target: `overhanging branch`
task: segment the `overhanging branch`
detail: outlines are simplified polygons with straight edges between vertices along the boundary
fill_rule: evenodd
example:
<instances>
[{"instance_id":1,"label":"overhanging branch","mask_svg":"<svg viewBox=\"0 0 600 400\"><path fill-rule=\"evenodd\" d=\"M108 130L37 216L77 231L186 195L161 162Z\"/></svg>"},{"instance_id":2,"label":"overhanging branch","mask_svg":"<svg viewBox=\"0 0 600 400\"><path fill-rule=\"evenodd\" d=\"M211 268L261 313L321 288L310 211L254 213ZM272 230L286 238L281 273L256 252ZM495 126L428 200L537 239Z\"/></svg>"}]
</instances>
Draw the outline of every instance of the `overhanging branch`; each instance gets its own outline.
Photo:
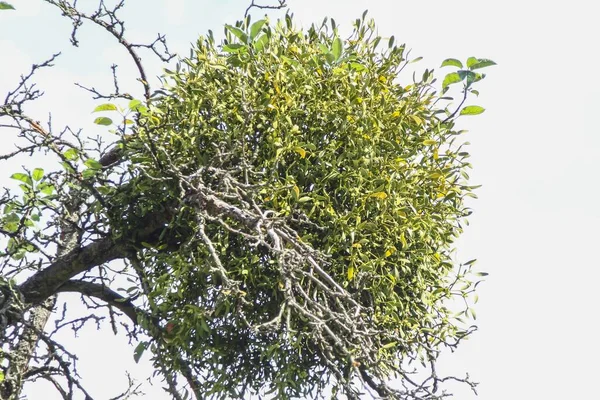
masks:
<instances>
[{"instance_id":1,"label":"overhanging branch","mask_svg":"<svg viewBox=\"0 0 600 400\"><path fill-rule=\"evenodd\" d=\"M97 242L92 243L82 248L78 248L70 252L63 257L56 258L56 261L46 268L38 272L23 283L19 288L24 298L25 303L32 304L38 304L56 292L67 281L80 273L110 261L124 257L126 253L125 247L121 245L115 244L111 238L105 238Z\"/></svg>"},{"instance_id":2,"label":"overhanging branch","mask_svg":"<svg viewBox=\"0 0 600 400\"><path fill-rule=\"evenodd\" d=\"M106 286L101 284L76 280L69 280L58 288L57 292L61 293L74 292L97 298L105 302L118 309L128 316L133 323L137 325L138 322L137 317L141 311L127 298L123 296Z\"/></svg>"}]
</instances>

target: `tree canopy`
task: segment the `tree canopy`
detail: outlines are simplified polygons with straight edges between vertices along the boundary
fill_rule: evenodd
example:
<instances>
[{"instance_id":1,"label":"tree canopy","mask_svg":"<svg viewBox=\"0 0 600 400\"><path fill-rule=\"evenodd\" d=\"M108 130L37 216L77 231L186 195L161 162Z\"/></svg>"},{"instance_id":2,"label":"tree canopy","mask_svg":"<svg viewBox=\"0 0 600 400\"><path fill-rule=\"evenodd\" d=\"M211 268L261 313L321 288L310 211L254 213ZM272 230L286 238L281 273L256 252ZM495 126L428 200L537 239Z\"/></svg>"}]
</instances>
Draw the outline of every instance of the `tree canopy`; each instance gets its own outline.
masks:
<instances>
[{"instance_id":1,"label":"tree canopy","mask_svg":"<svg viewBox=\"0 0 600 400\"><path fill-rule=\"evenodd\" d=\"M411 61L406 46L380 37L365 13L353 23L353 34L342 38L333 19L305 30L296 27L290 14L277 21L246 19L225 27L226 39L220 44L211 33L198 39L189 56L178 61L174 70L165 69L160 90L151 90L140 67L145 97L138 99L116 93L101 95L95 122L110 129L115 139L113 146L92 148L90 139L67 140L68 132L53 133L22 112L20 105L37 98L24 81L0 108L0 118L10 120L28 146L0 158L9 159L19 152L51 152L57 159L57 171L47 172L39 168L12 174L21 184L22 194L7 192L0 201L3 206L0 233L9 241L1 256L3 351L9 362L3 366L3 393L9 399L27 379L20 350L31 326L41 347L58 347L35 323L35 309L52 310L57 292L77 292L104 302L112 313L123 313L139 342L134 353L138 360L147 349L174 399L192 393L198 398L243 398L249 393L267 393L280 399L319 397L330 389L356 400L365 389L384 399L437 399L449 395L442 386L448 379L476 386L466 378L437 376L434 365L443 348L452 349L475 329L465 320L475 316L467 300L478 282L471 263L455 263L452 247L471 211L464 202L476 189L468 181L469 155L456 124L458 117L483 113L483 107L464 104L478 82L486 76L478 71L495 63L487 59L445 60L441 67L450 68L440 85L431 68L406 82L402 72ZM115 35L124 34L101 22L119 8L91 17L64 1L49 1L78 21L89 19ZM61 364L69 356L60 346L54 354L33 356L33 361ZM132 286L121 291L111 287L113 277L128 276ZM84 389L68 366L61 372L68 385ZM421 363L429 372L422 382L412 376L413 368ZM458 85L463 87L456 105L450 95ZM454 299L465 300L465 308L453 309ZM187 380L184 389L177 384L178 375ZM91 317L101 312L90 306Z\"/></svg>"}]
</instances>

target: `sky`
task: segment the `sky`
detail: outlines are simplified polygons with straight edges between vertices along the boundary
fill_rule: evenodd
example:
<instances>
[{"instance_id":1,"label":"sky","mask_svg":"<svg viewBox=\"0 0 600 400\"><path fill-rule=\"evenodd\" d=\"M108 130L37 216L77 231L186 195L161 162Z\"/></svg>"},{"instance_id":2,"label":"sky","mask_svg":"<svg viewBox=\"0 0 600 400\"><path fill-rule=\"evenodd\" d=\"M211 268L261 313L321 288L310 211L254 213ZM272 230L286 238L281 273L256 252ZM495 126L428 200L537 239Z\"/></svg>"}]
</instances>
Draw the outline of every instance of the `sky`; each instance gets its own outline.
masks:
<instances>
[{"instance_id":1,"label":"sky","mask_svg":"<svg viewBox=\"0 0 600 400\"><path fill-rule=\"evenodd\" d=\"M552 1L429 1L288 0L291 9L303 27L328 15L347 30L366 8L377 23L381 36L392 36L412 49L411 56L424 58L415 68L436 68L448 57L464 59L470 56L493 59L498 65L488 69L476 102L487 109L481 116L462 118L458 124L469 132L473 184L481 184L465 234L457 243L457 260L478 259L477 269L491 273L480 289L477 310L479 330L454 353L442 356L440 370L460 375L468 372L478 385L479 398L463 387L455 387L457 400L551 399L592 398L599 368L597 283L600 279L597 249L599 223L600 133L594 113L600 108L600 80L594 71L600 66L598 7L590 0ZM98 104L72 82L101 87L110 84L110 65L117 62L123 83L134 71L123 50L101 30L83 27L78 48L69 46L70 23L40 0L11 0L18 10L0 13L0 96L15 84L19 74L56 51L63 51L54 68L40 74L37 81L47 94L29 110L44 122L51 110L55 126L71 125L94 132L92 109ZM166 33L173 50L186 56L191 42L209 29L221 33L223 24L242 18L248 0L129 0L125 17L130 37L136 40L152 39L157 32ZM152 371L144 360L137 366L132 359L132 350L123 339L91 329L71 341L82 353L80 367L91 391L100 399L109 397L126 382L122 372L125 368L142 380ZM11 164L0 164L0 184L7 185L9 176L29 160L20 160ZM25 390L30 399L56 399L41 383ZM12 132L1 132L0 153L10 149ZM145 387L149 399L162 399L159 386ZM160 74L160 65L147 56L151 76ZM134 94L137 87L124 88Z\"/></svg>"}]
</instances>

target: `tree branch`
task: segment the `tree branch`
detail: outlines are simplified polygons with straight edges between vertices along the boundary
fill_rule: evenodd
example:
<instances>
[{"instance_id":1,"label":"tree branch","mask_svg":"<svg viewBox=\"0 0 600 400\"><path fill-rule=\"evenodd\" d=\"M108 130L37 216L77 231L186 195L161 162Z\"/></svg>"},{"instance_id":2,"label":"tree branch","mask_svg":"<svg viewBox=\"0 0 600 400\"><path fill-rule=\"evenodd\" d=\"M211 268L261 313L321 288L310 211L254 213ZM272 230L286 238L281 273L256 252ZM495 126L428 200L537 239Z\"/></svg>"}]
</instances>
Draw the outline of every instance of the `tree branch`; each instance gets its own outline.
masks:
<instances>
[{"instance_id":1,"label":"tree branch","mask_svg":"<svg viewBox=\"0 0 600 400\"><path fill-rule=\"evenodd\" d=\"M80 293L87 296L91 296L99 299L118 309L128 316L136 326L138 322L137 318L141 311L133 304L129 298L123 296L106 286L101 284L77 280L70 280L61 285L57 290L58 293L73 292Z\"/></svg>"},{"instance_id":2,"label":"tree branch","mask_svg":"<svg viewBox=\"0 0 600 400\"><path fill-rule=\"evenodd\" d=\"M66 254L65 256L57 258L55 262L26 280L19 288L27 304L36 304L40 303L57 291L61 285L78 274L105 263L125 256L126 250L124 246L115 244L112 238L105 238L97 242L92 243L82 248L78 248Z\"/></svg>"}]
</instances>

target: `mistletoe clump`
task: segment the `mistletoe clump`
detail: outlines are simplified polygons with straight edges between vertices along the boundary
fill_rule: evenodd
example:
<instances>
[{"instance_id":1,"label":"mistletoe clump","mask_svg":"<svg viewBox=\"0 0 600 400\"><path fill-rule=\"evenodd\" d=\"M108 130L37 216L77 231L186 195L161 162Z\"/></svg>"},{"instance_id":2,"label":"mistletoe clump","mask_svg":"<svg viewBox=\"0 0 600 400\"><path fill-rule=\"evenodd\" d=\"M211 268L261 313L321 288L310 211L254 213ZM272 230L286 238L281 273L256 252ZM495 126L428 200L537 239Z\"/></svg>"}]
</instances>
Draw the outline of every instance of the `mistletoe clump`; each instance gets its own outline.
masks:
<instances>
[{"instance_id":1,"label":"mistletoe clump","mask_svg":"<svg viewBox=\"0 0 600 400\"><path fill-rule=\"evenodd\" d=\"M145 106L135 105L140 114L135 135L123 142L122 151L129 163L127 183L111 192L113 230L116 239L153 225L156 235L146 234L137 258L147 292L148 325L158 323L166 329L164 339L151 344L155 353L198 377L194 389L207 396L242 398L244 392L266 390L282 398L320 394L328 384L356 399L363 383L385 398L438 398L434 393L440 381L433 366L441 348L452 347L470 332L447 307L448 299L465 297L473 289L466 273L470 264L456 267L450 255L469 210L463 202L474 188L467 183L468 155L462 148L455 125L457 116L483 112L479 106L462 106L473 84L485 76L474 71L494 62L470 57L465 70L459 60L449 59L442 64L461 68L445 76L441 92L436 92L431 69L408 84L398 75L409 62L405 46L395 44L393 37L384 43L363 15L349 38L342 40L333 21L303 32L294 28L290 16L274 25L265 20L226 27L227 41L217 45L212 35L199 39L189 58L182 59L175 71L166 71L164 89ZM442 104L451 85L463 82L463 100L453 113ZM413 360L432 366L431 377L422 385L408 377ZM402 388L393 388L386 382L399 376Z\"/></svg>"}]
</instances>

